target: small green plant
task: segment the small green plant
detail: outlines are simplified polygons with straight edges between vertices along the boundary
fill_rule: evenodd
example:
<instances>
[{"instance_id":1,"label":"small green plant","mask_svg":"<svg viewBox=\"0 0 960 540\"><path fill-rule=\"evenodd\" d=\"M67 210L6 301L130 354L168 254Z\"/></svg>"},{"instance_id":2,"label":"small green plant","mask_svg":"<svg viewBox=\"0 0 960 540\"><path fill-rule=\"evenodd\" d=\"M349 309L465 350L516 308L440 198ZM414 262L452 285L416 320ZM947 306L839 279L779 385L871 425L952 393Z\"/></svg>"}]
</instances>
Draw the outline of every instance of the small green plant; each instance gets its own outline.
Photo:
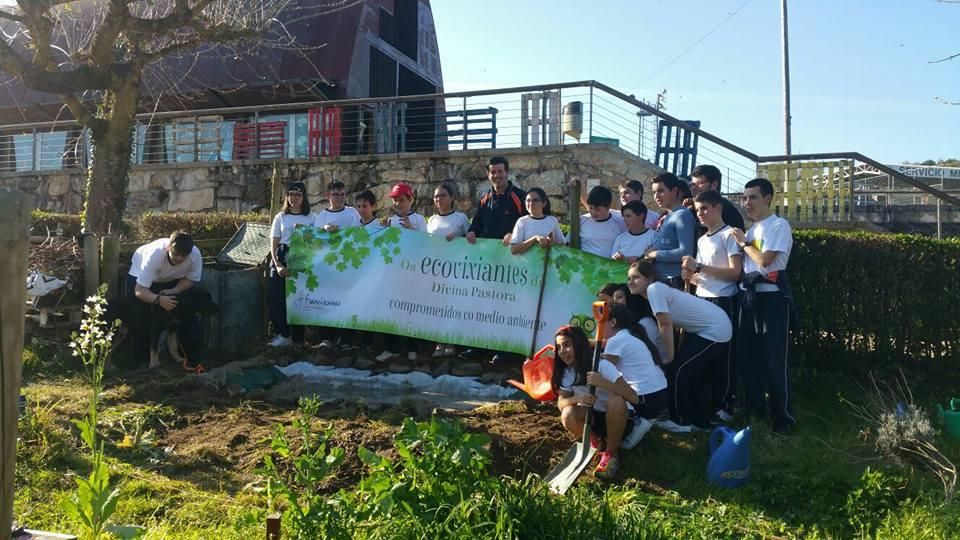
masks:
<instances>
[{"instance_id":1,"label":"small green plant","mask_svg":"<svg viewBox=\"0 0 960 540\"><path fill-rule=\"evenodd\" d=\"M881 471L868 468L862 474L859 487L851 491L846 497L845 508L849 523L855 530L862 534L868 534L877 527L890 512L897 508L906 485L906 479L898 476L885 474Z\"/></svg>"},{"instance_id":2,"label":"small green plant","mask_svg":"<svg viewBox=\"0 0 960 540\"><path fill-rule=\"evenodd\" d=\"M336 472L343 459L344 450L331 445L332 433L329 427L321 433L314 433L316 418L321 402L315 398L301 398L299 402L299 417L292 423L299 436L299 450L292 444L283 425L277 425L270 446L278 460L268 454L264 459L264 465L258 472L267 477L267 497L270 511L276 510L278 501L286 503L284 518L294 538L350 538L349 530L345 527L343 518L346 508L337 497L327 497L319 492L322 483Z\"/></svg>"},{"instance_id":3,"label":"small green plant","mask_svg":"<svg viewBox=\"0 0 960 540\"><path fill-rule=\"evenodd\" d=\"M82 442L90 452L92 470L88 478L77 478L77 491L73 497L64 500L63 508L67 515L79 524L88 538L97 539L106 531L128 539L139 534L138 529L127 527L113 528L107 527L107 523L115 511L119 498L119 490L110 488L110 474L105 460L103 441L99 440L97 433L99 403L103 388L104 367L110 352L113 335L119 323L109 324L104 317L106 306L103 286L98 294L89 298L83 309L85 314L79 333L74 333L71 343L73 354L81 359L91 392L91 397L86 417L73 422L80 432Z\"/></svg>"}]
</instances>

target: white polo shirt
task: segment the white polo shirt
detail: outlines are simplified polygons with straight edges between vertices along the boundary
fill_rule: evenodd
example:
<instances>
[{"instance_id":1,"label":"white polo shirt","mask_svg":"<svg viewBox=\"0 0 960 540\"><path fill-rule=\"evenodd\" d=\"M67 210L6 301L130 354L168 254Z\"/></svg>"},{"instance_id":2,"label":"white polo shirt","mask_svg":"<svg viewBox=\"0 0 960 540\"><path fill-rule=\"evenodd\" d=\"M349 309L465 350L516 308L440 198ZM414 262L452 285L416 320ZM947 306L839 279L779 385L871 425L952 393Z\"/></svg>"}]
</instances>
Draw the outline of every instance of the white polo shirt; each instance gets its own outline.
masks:
<instances>
[{"instance_id":1,"label":"white polo shirt","mask_svg":"<svg viewBox=\"0 0 960 540\"><path fill-rule=\"evenodd\" d=\"M198 248L194 246L189 256L177 265L172 265L167 255L170 238L162 238L139 247L133 255L129 275L135 277L138 285L149 288L156 282L163 283L185 278L195 283L201 281L202 271L202 256Z\"/></svg>"},{"instance_id":2,"label":"white polo shirt","mask_svg":"<svg viewBox=\"0 0 960 540\"><path fill-rule=\"evenodd\" d=\"M580 240L581 250L590 253L606 258L611 257L611 250L614 242L619 235L627 230L621 214L611 212L608 218L602 221L597 221L592 218L589 213L582 215L580 219Z\"/></svg>"},{"instance_id":3,"label":"white polo shirt","mask_svg":"<svg viewBox=\"0 0 960 540\"><path fill-rule=\"evenodd\" d=\"M333 211L328 208L316 214L314 218L314 226L321 229L327 225L335 225L340 229L360 225L360 216L356 209L352 207L346 206L338 211Z\"/></svg>"},{"instance_id":4,"label":"white polo shirt","mask_svg":"<svg viewBox=\"0 0 960 540\"><path fill-rule=\"evenodd\" d=\"M664 283L656 282L648 286L647 295L653 314L668 313L672 319L673 324L705 339L719 343L727 343L732 337L732 326L729 316L719 307L712 303L685 292L672 288Z\"/></svg>"},{"instance_id":5,"label":"white polo shirt","mask_svg":"<svg viewBox=\"0 0 960 540\"><path fill-rule=\"evenodd\" d=\"M655 364L651 353L645 343L631 334L628 330L622 329L607 340L604 353L620 357L614 364L622 374L625 381L640 396L650 394L666 388L667 381L660 367Z\"/></svg>"},{"instance_id":6,"label":"white polo shirt","mask_svg":"<svg viewBox=\"0 0 960 540\"><path fill-rule=\"evenodd\" d=\"M729 258L733 256L742 256L742 252L737 243L730 226L724 224L724 227L712 234L707 233L698 238L698 246L696 259L698 263L707 266L725 268L729 266ZM695 295L702 297L729 297L738 294L737 280L725 280L700 272Z\"/></svg>"}]
</instances>

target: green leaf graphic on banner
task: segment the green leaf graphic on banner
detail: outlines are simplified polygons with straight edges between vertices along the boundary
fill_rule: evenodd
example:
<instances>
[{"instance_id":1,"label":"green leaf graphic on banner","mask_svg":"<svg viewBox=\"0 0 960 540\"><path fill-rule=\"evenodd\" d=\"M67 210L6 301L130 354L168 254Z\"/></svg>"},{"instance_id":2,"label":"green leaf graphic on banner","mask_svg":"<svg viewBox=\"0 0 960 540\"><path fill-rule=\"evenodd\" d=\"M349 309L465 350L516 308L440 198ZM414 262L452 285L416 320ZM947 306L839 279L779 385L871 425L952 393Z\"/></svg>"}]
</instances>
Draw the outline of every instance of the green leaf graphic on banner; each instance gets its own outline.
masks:
<instances>
[{"instance_id":1,"label":"green leaf graphic on banner","mask_svg":"<svg viewBox=\"0 0 960 540\"><path fill-rule=\"evenodd\" d=\"M574 277L578 276L578 281L591 291L598 291L604 284L612 282L625 283L628 266L623 262L615 261L570 248L561 247L555 249L551 258L552 265L556 271L559 279L562 283L571 283Z\"/></svg>"}]
</instances>

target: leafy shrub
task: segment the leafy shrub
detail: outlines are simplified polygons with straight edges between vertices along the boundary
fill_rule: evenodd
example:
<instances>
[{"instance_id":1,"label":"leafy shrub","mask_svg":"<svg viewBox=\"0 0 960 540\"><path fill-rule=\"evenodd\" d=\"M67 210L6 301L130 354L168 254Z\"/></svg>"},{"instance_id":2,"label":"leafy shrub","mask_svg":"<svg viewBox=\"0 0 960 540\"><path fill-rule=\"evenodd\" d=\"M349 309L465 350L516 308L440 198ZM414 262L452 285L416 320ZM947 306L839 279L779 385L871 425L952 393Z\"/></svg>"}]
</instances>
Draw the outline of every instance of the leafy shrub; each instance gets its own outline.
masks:
<instances>
[{"instance_id":1,"label":"leafy shrub","mask_svg":"<svg viewBox=\"0 0 960 540\"><path fill-rule=\"evenodd\" d=\"M960 289L956 285L957 270L960 263L960 240L938 240L912 235L894 235L816 230L794 230L794 245L789 268L791 280L800 311L801 330L796 340L800 361L808 365L827 365L841 353L846 358L857 358L874 368L892 368L905 362L933 368L947 367L946 361L960 354Z\"/></svg>"},{"instance_id":2,"label":"leafy shrub","mask_svg":"<svg viewBox=\"0 0 960 540\"><path fill-rule=\"evenodd\" d=\"M877 470L873 470L868 467L863 473L860 480L860 485L849 493L846 499L845 508L850 525L860 534L868 534L880 524L892 510L896 509L903 497L907 482L904 478L894 475L889 475Z\"/></svg>"},{"instance_id":3,"label":"leafy shrub","mask_svg":"<svg viewBox=\"0 0 960 540\"><path fill-rule=\"evenodd\" d=\"M83 215L51 212L47 212L39 209L34 209L31 213L31 226L33 235L46 235L49 229L50 235L56 235L59 229L61 232L60 236L75 236L81 232Z\"/></svg>"},{"instance_id":4,"label":"leafy shrub","mask_svg":"<svg viewBox=\"0 0 960 540\"><path fill-rule=\"evenodd\" d=\"M167 237L174 231L183 230L192 235L195 240L229 238L237 231L244 222L270 223L270 216L254 213L212 212L146 212L141 217L137 238L144 241Z\"/></svg>"}]
</instances>

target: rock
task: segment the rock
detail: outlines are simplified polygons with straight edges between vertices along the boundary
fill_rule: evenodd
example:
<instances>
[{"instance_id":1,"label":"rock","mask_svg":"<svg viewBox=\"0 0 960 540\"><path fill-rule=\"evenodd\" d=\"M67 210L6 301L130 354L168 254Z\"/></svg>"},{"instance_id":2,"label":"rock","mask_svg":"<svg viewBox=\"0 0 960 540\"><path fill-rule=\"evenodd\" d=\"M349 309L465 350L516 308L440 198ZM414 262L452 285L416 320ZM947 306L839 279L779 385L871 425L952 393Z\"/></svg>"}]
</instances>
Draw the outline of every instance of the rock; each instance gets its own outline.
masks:
<instances>
[{"instance_id":1,"label":"rock","mask_svg":"<svg viewBox=\"0 0 960 540\"><path fill-rule=\"evenodd\" d=\"M413 362L405 359L396 359L389 363L388 370L393 373L402 374L411 372L413 369Z\"/></svg>"},{"instance_id":2,"label":"rock","mask_svg":"<svg viewBox=\"0 0 960 540\"><path fill-rule=\"evenodd\" d=\"M241 395L246 393L246 389L242 386L238 384L228 384L226 387L227 394L231 396Z\"/></svg>"},{"instance_id":3,"label":"rock","mask_svg":"<svg viewBox=\"0 0 960 540\"><path fill-rule=\"evenodd\" d=\"M433 377L438 377L442 375L446 375L450 374L451 369L450 360L443 360L432 369L430 373Z\"/></svg>"},{"instance_id":4,"label":"rock","mask_svg":"<svg viewBox=\"0 0 960 540\"><path fill-rule=\"evenodd\" d=\"M193 191L173 191L167 205L167 211L200 211L212 208L214 205L215 193L213 188L207 188Z\"/></svg>"},{"instance_id":5,"label":"rock","mask_svg":"<svg viewBox=\"0 0 960 540\"><path fill-rule=\"evenodd\" d=\"M365 370L369 370L376 366L377 362L365 355L361 355L356 358L353 367L356 369Z\"/></svg>"},{"instance_id":6,"label":"rock","mask_svg":"<svg viewBox=\"0 0 960 540\"><path fill-rule=\"evenodd\" d=\"M475 377L480 375L483 371L483 365L477 361L460 361L453 365L451 371L451 375L466 377Z\"/></svg>"},{"instance_id":7,"label":"rock","mask_svg":"<svg viewBox=\"0 0 960 540\"><path fill-rule=\"evenodd\" d=\"M48 194L52 197L58 197L68 194L70 187L70 178L67 176L51 176L48 181Z\"/></svg>"},{"instance_id":8,"label":"rock","mask_svg":"<svg viewBox=\"0 0 960 540\"><path fill-rule=\"evenodd\" d=\"M334 362L334 366L338 368L348 368L353 367L354 361L353 357L341 357Z\"/></svg>"},{"instance_id":9,"label":"rock","mask_svg":"<svg viewBox=\"0 0 960 540\"><path fill-rule=\"evenodd\" d=\"M335 362L333 358L332 358L323 351L319 351L314 353L311 360L313 364L326 366L333 365Z\"/></svg>"},{"instance_id":10,"label":"rock","mask_svg":"<svg viewBox=\"0 0 960 540\"><path fill-rule=\"evenodd\" d=\"M152 174L147 173L146 175L147 182L150 189L161 189L169 191L174 189L174 183L172 177L168 175L158 174Z\"/></svg>"},{"instance_id":11,"label":"rock","mask_svg":"<svg viewBox=\"0 0 960 540\"><path fill-rule=\"evenodd\" d=\"M420 372L432 375L432 371L430 361L421 360L417 362L413 369Z\"/></svg>"}]
</instances>

